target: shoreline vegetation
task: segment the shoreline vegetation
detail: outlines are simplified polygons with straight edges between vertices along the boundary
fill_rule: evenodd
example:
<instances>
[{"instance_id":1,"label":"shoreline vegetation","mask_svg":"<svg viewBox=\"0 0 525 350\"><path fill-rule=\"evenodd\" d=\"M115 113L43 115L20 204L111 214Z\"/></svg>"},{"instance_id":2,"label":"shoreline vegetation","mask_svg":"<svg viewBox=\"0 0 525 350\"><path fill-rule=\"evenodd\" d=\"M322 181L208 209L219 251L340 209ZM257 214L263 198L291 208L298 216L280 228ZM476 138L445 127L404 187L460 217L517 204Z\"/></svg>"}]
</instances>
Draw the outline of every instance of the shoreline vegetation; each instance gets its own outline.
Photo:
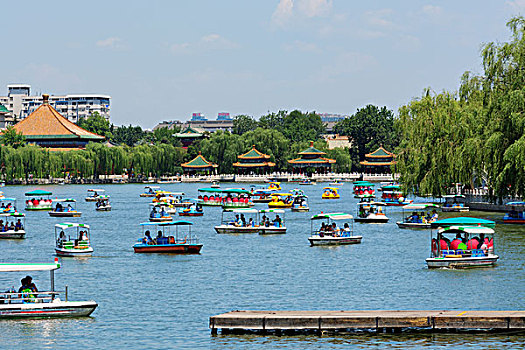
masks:
<instances>
[{"instance_id":1,"label":"shoreline vegetation","mask_svg":"<svg viewBox=\"0 0 525 350\"><path fill-rule=\"evenodd\" d=\"M392 173L400 173L400 181L406 194L437 197L449 193L451 189L458 188L462 191L482 190L488 192L490 202L502 204L504 197L525 197L525 19L520 16L511 19L507 24L511 34L510 41L500 43L490 42L481 47L482 73L464 72L458 91L444 91L437 93L427 88L420 97L399 108L398 115L384 107L369 105L335 125L334 131L349 138L353 147L329 149L322 135L327 131L316 112L282 111L261 116L258 120L248 115L235 116L233 133L220 131L205 135L204 139L194 142L185 150L174 134L180 130L162 128L146 134L140 127L130 126L115 127L96 114L78 122L80 126L105 137L118 146L89 143L84 151L53 152L25 143L24 138L10 127L3 132L0 150L0 177L8 183L16 179L47 178L99 179L107 175L126 174L130 177L160 178L183 173L180 164L192 159L201 152L207 160L218 165L218 174L231 174L235 172L233 163L254 144L260 152L270 155L270 161L276 164L273 172L293 172L288 160L292 159L313 140L315 147L325 152L327 158L337 159L331 171L335 173L364 172L359 163L365 155L382 145L397 154L397 164L392 167ZM316 174L315 169L302 169L301 174Z\"/></svg>"}]
</instances>

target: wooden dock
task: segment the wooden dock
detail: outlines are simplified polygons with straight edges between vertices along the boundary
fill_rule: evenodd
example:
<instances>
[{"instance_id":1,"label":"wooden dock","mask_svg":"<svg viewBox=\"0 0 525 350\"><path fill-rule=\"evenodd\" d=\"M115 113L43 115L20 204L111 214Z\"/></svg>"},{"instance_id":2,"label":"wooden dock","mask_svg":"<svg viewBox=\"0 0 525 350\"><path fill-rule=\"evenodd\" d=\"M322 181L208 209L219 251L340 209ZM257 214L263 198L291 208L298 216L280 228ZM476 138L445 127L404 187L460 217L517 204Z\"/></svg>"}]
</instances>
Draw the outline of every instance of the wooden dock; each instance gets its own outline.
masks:
<instances>
[{"instance_id":1,"label":"wooden dock","mask_svg":"<svg viewBox=\"0 0 525 350\"><path fill-rule=\"evenodd\" d=\"M321 334L328 332L336 332L358 330L369 330L379 332L394 332L406 329L432 331L495 330L493 331L512 330L525 331L525 311L447 311L443 310L431 311L373 310L369 311L234 311L210 317L210 327L212 334L216 334L220 328L222 334L235 333L292 333L296 332Z\"/></svg>"}]
</instances>

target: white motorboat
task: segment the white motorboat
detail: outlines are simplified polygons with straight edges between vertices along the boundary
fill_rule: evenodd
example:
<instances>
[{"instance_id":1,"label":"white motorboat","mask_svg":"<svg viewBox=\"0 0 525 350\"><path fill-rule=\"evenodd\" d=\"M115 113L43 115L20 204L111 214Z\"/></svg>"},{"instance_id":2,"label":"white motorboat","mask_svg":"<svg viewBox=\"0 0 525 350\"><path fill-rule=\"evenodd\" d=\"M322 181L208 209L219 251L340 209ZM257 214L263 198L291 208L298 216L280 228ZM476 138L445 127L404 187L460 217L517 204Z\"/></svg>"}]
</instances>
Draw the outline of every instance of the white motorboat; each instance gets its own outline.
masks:
<instances>
[{"instance_id":1,"label":"white motorboat","mask_svg":"<svg viewBox=\"0 0 525 350\"><path fill-rule=\"evenodd\" d=\"M362 236L356 235L353 234L353 219L352 215L344 213L323 213L312 216L311 221L311 234L308 239L311 245L311 246L334 245L339 245L356 244L361 243ZM314 224L318 226L318 220L326 220L320 228L314 228ZM333 224L337 222L345 223L340 228ZM351 225L347 224L351 221Z\"/></svg>"},{"instance_id":2,"label":"white motorboat","mask_svg":"<svg viewBox=\"0 0 525 350\"><path fill-rule=\"evenodd\" d=\"M105 195L104 194L105 190L103 189L88 189L87 192L88 192L88 196L85 199L86 202L95 202L101 197L105 197L109 198L109 196Z\"/></svg>"},{"instance_id":3,"label":"white motorboat","mask_svg":"<svg viewBox=\"0 0 525 350\"><path fill-rule=\"evenodd\" d=\"M389 219L385 214L386 208L386 204L381 202L362 202L358 204L357 217L354 218L355 222L366 223L387 223Z\"/></svg>"},{"instance_id":4,"label":"white motorboat","mask_svg":"<svg viewBox=\"0 0 525 350\"><path fill-rule=\"evenodd\" d=\"M74 257L77 256L91 256L93 252L93 249L90 244L90 228L88 225L81 223L61 223L55 225L55 243L56 241L55 251L58 256ZM75 232L73 236L71 236L71 231Z\"/></svg>"},{"instance_id":5,"label":"white motorboat","mask_svg":"<svg viewBox=\"0 0 525 350\"><path fill-rule=\"evenodd\" d=\"M25 238L26 233L25 228L25 214L16 212L14 213L0 213L0 239L21 239Z\"/></svg>"}]
</instances>

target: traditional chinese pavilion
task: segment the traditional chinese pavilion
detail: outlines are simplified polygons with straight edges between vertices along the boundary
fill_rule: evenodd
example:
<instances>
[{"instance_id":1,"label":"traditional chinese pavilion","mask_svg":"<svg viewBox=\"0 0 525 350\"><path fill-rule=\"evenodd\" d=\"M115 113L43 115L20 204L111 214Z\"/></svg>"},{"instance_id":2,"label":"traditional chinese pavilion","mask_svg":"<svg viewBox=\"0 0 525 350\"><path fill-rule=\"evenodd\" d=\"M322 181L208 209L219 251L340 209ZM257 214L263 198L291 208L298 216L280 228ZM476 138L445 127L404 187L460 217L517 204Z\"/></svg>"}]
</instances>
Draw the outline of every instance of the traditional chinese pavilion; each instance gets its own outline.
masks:
<instances>
[{"instance_id":1,"label":"traditional chinese pavilion","mask_svg":"<svg viewBox=\"0 0 525 350\"><path fill-rule=\"evenodd\" d=\"M204 134L195 128L188 126L187 128L179 133L176 133L175 136L177 138L182 142L183 148L187 148L190 145L197 140L204 138Z\"/></svg>"},{"instance_id":2,"label":"traditional chinese pavilion","mask_svg":"<svg viewBox=\"0 0 525 350\"><path fill-rule=\"evenodd\" d=\"M259 151L255 147L253 144L251 151L250 149L248 152L238 156L238 162L233 163L233 166L237 169L239 173L259 173L257 174L267 173L269 169L275 166L275 162L270 162L270 156Z\"/></svg>"},{"instance_id":3,"label":"traditional chinese pavilion","mask_svg":"<svg viewBox=\"0 0 525 350\"><path fill-rule=\"evenodd\" d=\"M320 173L325 173L331 171L331 165L336 163L336 160L334 159L325 158L326 153L319 150L314 147L314 142L310 140L310 147L303 151L297 154L301 157L299 158L287 161L293 166L294 170L299 170L300 173L302 169L315 169L315 172Z\"/></svg>"},{"instance_id":4,"label":"traditional chinese pavilion","mask_svg":"<svg viewBox=\"0 0 525 350\"><path fill-rule=\"evenodd\" d=\"M32 113L27 117L14 125L15 130L23 134L28 142L53 150L58 150L62 151L76 149L83 149L90 142L102 142L106 138L90 132L73 123L59 113L48 103L49 95L43 94L43 103Z\"/></svg>"},{"instance_id":5,"label":"traditional chinese pavilion","mask_svg":"<svg viewBox=\"0 0 525 350\"><path fill-rule=\"evenodd\" d=\"M200 152L193 160L186 163L181 164L182 167L185 173L192 173L203 172L211 175L218 166L218 165L208 161L204 158Z\"/></svg>"},{"instance_id":6,"label":"traditional chinese pavilion","mask_svg":"<svg viewBox=\"0 0 525 350\"><path fill-rule=\"evenodd\" d=\"M397 163L395 160L396 155L388 151L381 146L378 149L371 153L365 155L365 160L359 163L365 167L365 172L372 173L391 173L391 166Z\"/></svg>"}]
</instances>

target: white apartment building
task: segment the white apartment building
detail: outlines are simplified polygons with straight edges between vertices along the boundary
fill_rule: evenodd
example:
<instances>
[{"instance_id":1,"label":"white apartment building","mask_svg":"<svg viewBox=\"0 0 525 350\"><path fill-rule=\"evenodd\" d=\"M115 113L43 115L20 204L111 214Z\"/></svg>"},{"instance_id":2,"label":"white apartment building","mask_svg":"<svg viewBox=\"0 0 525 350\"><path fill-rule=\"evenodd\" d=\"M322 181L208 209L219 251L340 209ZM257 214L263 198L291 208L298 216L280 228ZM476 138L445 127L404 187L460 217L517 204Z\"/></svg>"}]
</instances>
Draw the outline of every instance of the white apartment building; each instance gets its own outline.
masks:
<instances>
[{"instance_id":1,"label":"white apartment building","mask_svg":"<svg viewBox=\"0 0 525 350\"><path fill-rule=\"evenodd\" d=\"M81 118L89 117L93 112L97 112L108 121L110 117L110 96L98 94L73 94L71 95L50 95L49 102L58 112L71 121L75 123ZM5 118L4 124L8 125L25 118L38 108L42 103L42 96L31 96L31 86L24 84L11 84L7 86L8 90L7 96L0 96L0 104L4 105L10 112Z\"/></svg>"}]
</instances>

